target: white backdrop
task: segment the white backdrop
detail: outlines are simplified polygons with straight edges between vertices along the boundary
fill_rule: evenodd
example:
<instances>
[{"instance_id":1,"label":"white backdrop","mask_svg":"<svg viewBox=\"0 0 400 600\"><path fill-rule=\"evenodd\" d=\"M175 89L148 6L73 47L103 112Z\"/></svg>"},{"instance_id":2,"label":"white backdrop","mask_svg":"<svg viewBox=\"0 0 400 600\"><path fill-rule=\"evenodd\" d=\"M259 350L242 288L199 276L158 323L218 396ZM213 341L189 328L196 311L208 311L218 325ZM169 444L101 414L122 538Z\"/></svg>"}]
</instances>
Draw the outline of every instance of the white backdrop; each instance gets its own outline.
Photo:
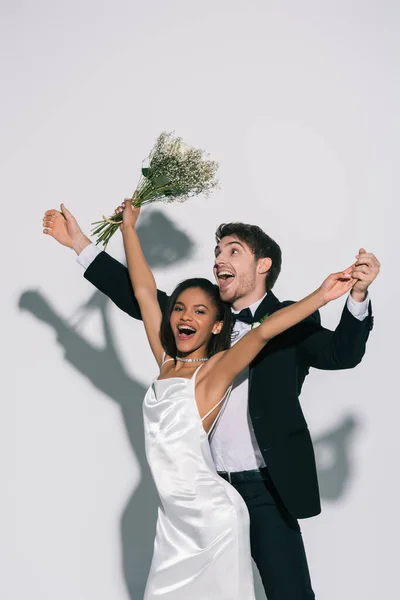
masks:
<instances>
[{"instance_id":1,"label":"white backdrop","mask_svg":"<svg viewBox=\"0 0 400 600\"><path fill-rule=\"evenodd\" d=\"M207 149L220 163L221 188L208 200L197 198L186 204L150 209L143 215L142 230L160 287L170 292L179 280L194 275L211 277L214 229L221 221L240 220L258 224L281 244L285 263L275 291L281 299L296 299L315 288L329 272L349 266L361 245L378 255L383 271L371 290L375 322L364 361L356 370L335 373L311 371L301 397L316 445L323 500L323 515L302 523L314 588L323 600L395 598L397 584L399 524L398 435L397 345L399 318L396 303L399 297L398 261L399 55L400 8L396 0L274 1L124 1L14 2L2 0L0 27L2 66L0 180L3 221L2 250L3 387L0 426L2 481L0 598L6 600L140 600L137 591L143 583L154 523L154 493L144 465L140 421L142 393L155 373L155 365L146 347L142 327L99 296L85 279L71 252L41 234L42 212L64 201L85 229L134 190L141 162L161 130L174 130L190 144ZM343 299L323 309L323 324L334 328L344 304ZM123 258L119 234L108 247L113 256ZM257 581L258 600L265 597Z\"/></svg>"}]
</instances>

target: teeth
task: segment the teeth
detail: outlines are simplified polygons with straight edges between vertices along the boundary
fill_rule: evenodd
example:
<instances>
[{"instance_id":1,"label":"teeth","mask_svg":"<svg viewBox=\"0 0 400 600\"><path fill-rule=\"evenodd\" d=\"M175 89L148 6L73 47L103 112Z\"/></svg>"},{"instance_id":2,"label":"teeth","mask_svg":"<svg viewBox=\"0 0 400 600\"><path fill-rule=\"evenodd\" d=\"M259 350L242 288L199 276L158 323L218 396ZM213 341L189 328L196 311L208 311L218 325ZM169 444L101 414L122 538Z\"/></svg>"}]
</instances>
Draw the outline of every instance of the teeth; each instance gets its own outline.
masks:
<instances>
[{"instance_id":1,"label":"teeth","mask_svg":"<svg viewBox=\"0 0 400 600\"><path fill-rule=\"evenodd\" d=\"M195 329L188 326L180 325L179 327L178 325L178 330L181 331L189 331L193 333L197 332L196 331Z\"/></svg>"},{"instance_id":2,"label":"teeth","mask_svg":"<svg viewBox=\"0 0 400 600\"><path fill-rule=\"evenodd\" d=\"M234 276L232 272L226 271L221 271L219 272L218 273L218 277L232 277Z\"/></svg>"}]
</instances>

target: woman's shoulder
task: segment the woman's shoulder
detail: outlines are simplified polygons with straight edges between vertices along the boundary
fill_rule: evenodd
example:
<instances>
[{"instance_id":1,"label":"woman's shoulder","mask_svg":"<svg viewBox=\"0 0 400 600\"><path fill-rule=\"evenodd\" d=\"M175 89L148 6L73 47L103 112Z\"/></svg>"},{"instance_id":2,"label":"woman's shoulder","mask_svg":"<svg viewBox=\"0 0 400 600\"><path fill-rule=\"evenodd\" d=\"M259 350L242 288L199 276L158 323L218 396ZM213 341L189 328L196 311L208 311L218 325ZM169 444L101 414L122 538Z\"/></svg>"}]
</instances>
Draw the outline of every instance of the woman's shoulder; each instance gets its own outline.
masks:
<instances>
[{"instance_id":1,"label":"woman's shoulder","mask_svg":"<svg viewBox=\"0 0 400 600\"><path fill-rule=\"evenodd\" d=\"M166 363L176 362L174 358L169 356L164 352L162 358L161 364L160 366L160 370L162 370L162 369Z\"/></svg>"},{"instance_id":2,"label":"woman's shoulder","mask_svg":"<svg viewBox=\"0 0 400 600\"><path fill-rule=\"evenodd\" d=\"M223 350L213 355L204 365L199 371L197 381L200 382L205 379L207 379L211 375L215 373L218 368L221 358L226 354L227 350Z\"/></svg>"}]
</instances>

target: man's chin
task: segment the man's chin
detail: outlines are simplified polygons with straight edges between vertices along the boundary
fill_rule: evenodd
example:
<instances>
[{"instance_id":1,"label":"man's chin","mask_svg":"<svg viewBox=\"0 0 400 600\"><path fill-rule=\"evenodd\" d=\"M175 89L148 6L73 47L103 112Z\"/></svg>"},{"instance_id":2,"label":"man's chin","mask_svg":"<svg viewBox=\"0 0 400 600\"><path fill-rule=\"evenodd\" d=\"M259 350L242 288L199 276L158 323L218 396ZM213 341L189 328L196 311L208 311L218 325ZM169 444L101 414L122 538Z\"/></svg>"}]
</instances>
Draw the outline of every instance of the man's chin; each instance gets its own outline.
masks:
<instances>
[{"instance_id":1,"label":"man's chin","mask_svg":"<svg viewBox=\"0 0 400 600\"><path fill-rule=\"evenodd\" d=\"M228 290L230 289L225 290L220 288L220 296L221 300L228 303L232 303L235 299L235 295L234 290Z\"/></svg>"}]
</instances>

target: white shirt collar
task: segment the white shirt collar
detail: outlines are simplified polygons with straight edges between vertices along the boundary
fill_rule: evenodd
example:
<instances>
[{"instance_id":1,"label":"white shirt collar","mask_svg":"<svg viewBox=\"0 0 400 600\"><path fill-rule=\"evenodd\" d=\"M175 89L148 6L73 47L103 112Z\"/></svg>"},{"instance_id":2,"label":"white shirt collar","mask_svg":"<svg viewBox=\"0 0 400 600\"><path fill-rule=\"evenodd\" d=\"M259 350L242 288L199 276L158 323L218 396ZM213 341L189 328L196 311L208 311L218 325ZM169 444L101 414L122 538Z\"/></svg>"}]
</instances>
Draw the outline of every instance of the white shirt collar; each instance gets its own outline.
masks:
<instances>
[{"instance_id":1,"label":"white shirt collar","mask_svg":"<svg viewBox=\"0 0 400 600\"><path fill-rule=\"evenodd\" d=\"M254 316L256 311L259 306L265 298L267 296L267 292L261 299L255 302L248 307L250 310L254 318ZM236 311L232 309L232 313L235 314L239 314L240 311Z\"/></svg>"}]
</instances>

